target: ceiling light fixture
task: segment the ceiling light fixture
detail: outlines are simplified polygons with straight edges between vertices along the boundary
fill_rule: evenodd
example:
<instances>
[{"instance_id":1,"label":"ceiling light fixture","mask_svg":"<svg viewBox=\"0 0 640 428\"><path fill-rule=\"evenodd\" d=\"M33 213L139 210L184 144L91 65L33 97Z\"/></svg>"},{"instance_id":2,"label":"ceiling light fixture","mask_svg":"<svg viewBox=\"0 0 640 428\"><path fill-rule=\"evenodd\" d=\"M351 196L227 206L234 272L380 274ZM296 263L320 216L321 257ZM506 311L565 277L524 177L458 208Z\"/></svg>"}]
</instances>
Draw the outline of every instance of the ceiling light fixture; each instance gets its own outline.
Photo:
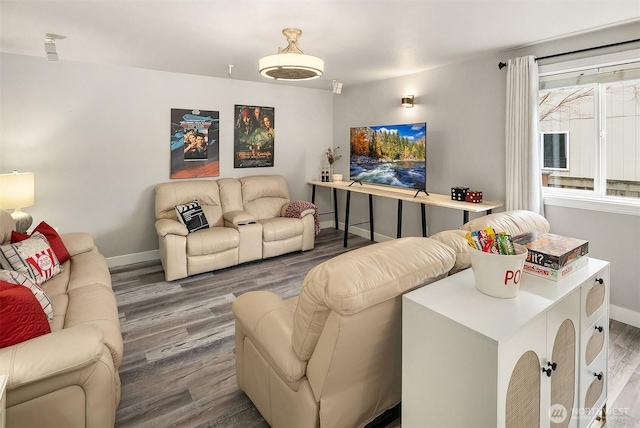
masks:
<instances>
[{"instance_id":1,"label":"ceiling light fixture","mask_svg":"<svg viewBox=\"0 0 640 428\"><path fill-rule=\"evenodd\" d=\"M301 36L302 30L295 28L285 28L282 31L288 42L288 46L283 49L278 47L278 54L266 56L259 60L259 70L262 76L273 79L280 80L308 80L317 78L323 75L324 67L324 61L317 57L305 54L297 46L297 39Z\"/></svg>"},{"instance_id":2,"label":"ceiling light fixture","mask_svg":"<svg viewBox=\"0 0 640 428\"><path fill-rule=\"evenodd\" d=\"M401 106L405 108L410 108L414 107L414 95L407 95L401 98Z\"/></svg>"}]
</instances>

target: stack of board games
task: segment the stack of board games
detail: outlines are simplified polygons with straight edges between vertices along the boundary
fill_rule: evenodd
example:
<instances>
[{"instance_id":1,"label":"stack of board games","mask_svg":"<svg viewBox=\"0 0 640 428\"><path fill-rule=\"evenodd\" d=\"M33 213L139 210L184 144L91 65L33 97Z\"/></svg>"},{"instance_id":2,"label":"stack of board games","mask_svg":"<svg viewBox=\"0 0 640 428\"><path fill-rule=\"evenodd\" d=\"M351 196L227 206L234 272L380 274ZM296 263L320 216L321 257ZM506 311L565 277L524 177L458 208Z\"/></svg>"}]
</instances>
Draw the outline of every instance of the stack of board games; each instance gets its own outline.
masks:
<instances>
[{"instance_id":1,"label":"stack of board games","mask_svg":"<svg viewBox=\"0 0 640 428\"><path fill-rule=\"evenodd\" d=\"M513 238L513 242L522 245L527 248L528 252L524 267L524 272L530 274L549 279L555 281L559 281L584 266L588 263L588 241L549 233L544 233L535 231L515 236Z\"/></svg>"}]
</instances>

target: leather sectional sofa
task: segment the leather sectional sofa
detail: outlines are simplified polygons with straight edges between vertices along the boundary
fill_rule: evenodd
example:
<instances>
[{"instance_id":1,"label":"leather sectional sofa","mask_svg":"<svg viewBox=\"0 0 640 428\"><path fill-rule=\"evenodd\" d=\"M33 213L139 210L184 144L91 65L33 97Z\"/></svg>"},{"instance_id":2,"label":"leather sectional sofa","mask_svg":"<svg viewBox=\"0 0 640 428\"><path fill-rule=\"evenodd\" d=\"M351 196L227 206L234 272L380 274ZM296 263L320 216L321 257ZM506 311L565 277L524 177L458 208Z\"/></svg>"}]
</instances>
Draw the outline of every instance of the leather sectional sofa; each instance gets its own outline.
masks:
<instances>
[{"instance_id":1,"label":"leather sectional sofa","mask_svg":"<svg viewBox=\"0 0 640 428\"><path fill-rule=\"evenodd\" d=\"M549 232L549 223L542 216L526 211L511 211L488 215L465 224L462 230L448 230L428 238L409 237L370 245L338 256L315 267L305 277L299 296L284 300L274 293L263 291L248 292L238 297L232 305L235 318L236 370L238 385L249 397L271 427L362 427L401 401L401 348L402 338L401 311L403 293L426 285L471 266L465 232L491 226L497 231L504 231L513 235L535 230Z\"/></svg>"},{"instance_id":2,"label":"leather sectional sofa","mask_svg":"<svg viewBox=\"0 0 640 428\"><path fill-rule=\"evenodd\" d=\"M305 209L295 217L285 215L291 202L288 184L284 177L277 175L259 175L236 179L226 178L215 180L189 180L168 182L156 185L155 202L156 229L159 239L160 256L167 281L179 279L252 261L276 256L295 251L313 250L315 239L315 209ZM197 199L210 227L189 233L188 228L177 219L176 206L191 203Z\"/></svg>"},{"instance_id":3,"label":"leather sectional sofa","mask_svg":"<svg viewBox=\"0 0 640 428\"><path fill-rule=\"evenodd\" d=\"M8 376L6 388L6 427L76 427L93 426L108 427L114 425L116 411L120 398L120 380L118 370L123 354L123 345L115 296L112 290L110 273L105 259L95 246L92 237L85 233L61 233L60 237L72 258L62 264L62 272L43 283L41 287L51 300L53 309L53 319L49 324L51 333L0 349L0 373ZM0 210L0 244L8 243L15 225L8 211Z\"/></svg>"}]
</instances>

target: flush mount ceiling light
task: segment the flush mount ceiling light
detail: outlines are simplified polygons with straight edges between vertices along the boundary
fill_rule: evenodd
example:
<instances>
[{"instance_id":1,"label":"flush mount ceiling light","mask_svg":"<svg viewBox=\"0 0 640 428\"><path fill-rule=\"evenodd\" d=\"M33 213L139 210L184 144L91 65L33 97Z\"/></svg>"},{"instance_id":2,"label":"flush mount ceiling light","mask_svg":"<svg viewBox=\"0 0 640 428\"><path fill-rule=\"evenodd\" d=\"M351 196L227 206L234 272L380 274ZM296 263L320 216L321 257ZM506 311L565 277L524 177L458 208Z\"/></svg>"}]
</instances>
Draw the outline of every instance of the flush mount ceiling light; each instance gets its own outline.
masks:
<instances>
[{"instance_id":1,"label":"flush mount ceiling light","mask_svg":"<svg viewBox=\"0 0 640 428\"><path fill-rule=\"evenodd\" d=\"M287 39L288 45L285 49L278 48L278 54L266 56L259 60L259 70L262 76L273 79L280 80L308 80L317 78L322 76L324 68L324 61L317 57L305 54L296 45L298 39L302 33L301 29L293 28L285 28L282 32Z\"/></svg>"}]
</instances>

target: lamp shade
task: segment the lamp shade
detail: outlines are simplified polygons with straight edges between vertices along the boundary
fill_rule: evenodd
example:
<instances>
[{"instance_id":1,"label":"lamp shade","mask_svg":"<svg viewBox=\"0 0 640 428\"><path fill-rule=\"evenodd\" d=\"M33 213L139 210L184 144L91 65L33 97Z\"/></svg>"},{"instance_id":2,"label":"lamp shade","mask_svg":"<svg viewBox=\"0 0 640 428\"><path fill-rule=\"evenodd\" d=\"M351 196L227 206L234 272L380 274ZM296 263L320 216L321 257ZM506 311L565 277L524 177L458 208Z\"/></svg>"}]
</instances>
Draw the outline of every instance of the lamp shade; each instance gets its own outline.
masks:
<instances>
[{"instance_id":1,"label":"lamp shade","mask_svg":"<svg viewBox=\"0 0 640 428\"><path fill-rule=\"evenodd\" d=\"M35 201L35 182L34 173L29 172L23 173L19 173L15 170L11 174L0 174L0 207L7 209L18 209L33 206Z\"/></svg>"}]
</instances>

